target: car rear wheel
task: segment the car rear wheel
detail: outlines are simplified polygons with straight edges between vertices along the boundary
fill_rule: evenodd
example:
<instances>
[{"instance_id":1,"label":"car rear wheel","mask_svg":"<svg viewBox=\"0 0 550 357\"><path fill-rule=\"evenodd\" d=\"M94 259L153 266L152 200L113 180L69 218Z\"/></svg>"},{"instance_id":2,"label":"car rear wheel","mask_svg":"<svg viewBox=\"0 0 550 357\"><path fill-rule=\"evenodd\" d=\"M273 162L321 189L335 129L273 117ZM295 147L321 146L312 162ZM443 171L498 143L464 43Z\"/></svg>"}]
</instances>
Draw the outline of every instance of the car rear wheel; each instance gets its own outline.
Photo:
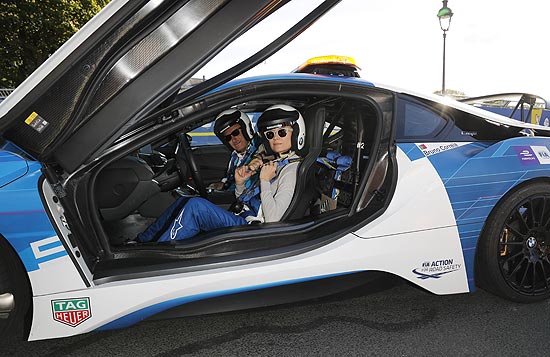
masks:
<instances>
[{"instance_id":1,"label":"car rear wheel","mask_svg":"<svg viewBox=\"0 0 550 357\"><path fill-rule=\"evenodd\" d=\"M482 287L498 295L513 301L526 303L543 300L550 297L550 184L544 183L534 183L523 187L513 193L497 206L488 220L479 244L476 265L477 282Z\"/></svg>"},{"instance_id":2,"label":"car rear wheel","mask_svg":"<svg viewBox=\"0 0 550 357\"><path fill-rule=\"evenodd\" d=\"M18 336L21 334L25 316L30 304L30 291L25 271L21 263L10 245L0 235L0 335L2 338L8 336Z\"/></svg>"}]
</instances>

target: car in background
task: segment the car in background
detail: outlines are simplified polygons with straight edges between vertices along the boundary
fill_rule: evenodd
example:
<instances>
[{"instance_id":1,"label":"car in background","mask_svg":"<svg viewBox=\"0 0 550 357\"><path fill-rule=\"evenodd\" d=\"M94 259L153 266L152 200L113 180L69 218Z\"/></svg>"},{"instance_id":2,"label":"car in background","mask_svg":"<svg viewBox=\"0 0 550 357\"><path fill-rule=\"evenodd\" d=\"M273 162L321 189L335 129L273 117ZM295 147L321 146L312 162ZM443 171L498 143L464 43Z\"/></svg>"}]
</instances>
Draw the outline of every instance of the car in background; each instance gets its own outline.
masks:
<instances>
[{"instance_id":1,"label":"car in background","mask_svg":"<svg viewBox=\"0 0 550 357\"><path fill-rule=\"evenodd\" d=\"M463 99L460 101L510 118L526 122L546 126L550 126L550 107L545 99L539 96L525 93L501 93Z\"/></svg>"},{"instance_id":2,"label":"car in background","mask_svg":"<svg viewBox=\"0 0 550 357\"><path fill-rule=\"evenodd\" d=\"M471 293L478 286L513 301L534 302L550 297L550 128L516 120L463 103L436 96L419 94L336 73L290 73L233 80L285 45L336 4L336 0L324 0L287 31L246 60L212 78L178 93L183 83L230 42L286 4L263 0L195 1L113 0L0 105L0 331L4 335L23 327L28 340L55 338L129 326L145 319L161 319L273 305L325 296L363 285L392 274L435 294ZM246 225L203 232L191 239L166 243L123 244L150 225L178 197L202 197L224 208L234 200L233 192L207 192L206 186L224 176L229 153L223 143L192 147L187 133L209 127L219 113L231 107L255 115L280 102L294 107L303 115L307 134L292 202L280 222Z\"/></svg>"}]
</instances>

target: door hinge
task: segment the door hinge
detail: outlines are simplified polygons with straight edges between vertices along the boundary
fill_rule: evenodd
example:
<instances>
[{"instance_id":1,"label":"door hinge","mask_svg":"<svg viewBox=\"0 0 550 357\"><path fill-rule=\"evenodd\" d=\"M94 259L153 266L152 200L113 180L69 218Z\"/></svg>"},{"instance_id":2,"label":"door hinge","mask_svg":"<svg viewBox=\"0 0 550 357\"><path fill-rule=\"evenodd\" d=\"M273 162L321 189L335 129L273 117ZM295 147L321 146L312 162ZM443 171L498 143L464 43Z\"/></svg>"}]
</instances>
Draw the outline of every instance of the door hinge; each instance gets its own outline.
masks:
<instances>
[{"instance_id":1,"label":"door hinge","mask_svg":"<svg viewBox=\"0 0 550 357\"><path fill-rule=\"evenodd\" d=\"M57 174L54 169L50 166L45 164L41 170L45 176L50 185L51 186L54 193L58 198L62 198L66 196L66 192L59 180Z\"/></svg>"}]
</instances>

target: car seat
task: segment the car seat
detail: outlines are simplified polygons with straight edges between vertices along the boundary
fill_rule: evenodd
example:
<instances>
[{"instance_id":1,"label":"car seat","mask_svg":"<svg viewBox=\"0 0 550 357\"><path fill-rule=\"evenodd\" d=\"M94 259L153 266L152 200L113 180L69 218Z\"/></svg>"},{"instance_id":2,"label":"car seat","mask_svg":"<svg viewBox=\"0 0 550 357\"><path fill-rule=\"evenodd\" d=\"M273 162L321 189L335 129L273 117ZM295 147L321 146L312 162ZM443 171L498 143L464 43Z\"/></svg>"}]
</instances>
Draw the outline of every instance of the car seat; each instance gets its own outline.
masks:
<instances>
[{"instance_id":1,"label":"car seat","mask_svg":"<svg viewBox=\"0 0 550 357\"><path fill-rule=\"evenodd\" d=\"M304 158L298 168L296 185L293 197L289 206L282 218L281 221L294 220L304 217L317 200L319 196L319 192L315 183L316 162L322 150L323 132L326 112L324 107L317 106L307 110L304 114L306 129L306 145L299 154Z\"/></svg>"}]
</instances>

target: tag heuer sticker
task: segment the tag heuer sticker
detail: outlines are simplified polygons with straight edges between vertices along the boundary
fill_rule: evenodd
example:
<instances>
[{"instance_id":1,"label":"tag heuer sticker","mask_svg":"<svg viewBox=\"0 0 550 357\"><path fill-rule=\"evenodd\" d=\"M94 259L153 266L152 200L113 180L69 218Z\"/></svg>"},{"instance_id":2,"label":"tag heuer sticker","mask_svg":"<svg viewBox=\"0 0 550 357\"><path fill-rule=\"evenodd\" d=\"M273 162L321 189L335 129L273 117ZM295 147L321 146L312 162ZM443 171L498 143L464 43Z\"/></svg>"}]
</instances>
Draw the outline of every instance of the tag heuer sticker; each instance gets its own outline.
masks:
<instances>
[{"instance_id":1,"label":"tag heuer sticker","mask_svg":"<svg viewBox=\"0 0 550 357\"><path fill-rule=\"evenodd\" d=\"M27 118L25 121L26 124L30 126L35 130L40 133L50 124L37 113L33 111Z\"/></svg>"},{"instance_id":2,"label":"tag heuer sticker","mask_svg":"<svg viewBox=\"0 0 550 357\"><path fill-rule=\"evenodd\" d=\"M90 301L88 297L80 298L57 300L52 300L52 311L54 320L70 326L75 327L91 317L91 312Z\"/></svg>"}]
</instances>

